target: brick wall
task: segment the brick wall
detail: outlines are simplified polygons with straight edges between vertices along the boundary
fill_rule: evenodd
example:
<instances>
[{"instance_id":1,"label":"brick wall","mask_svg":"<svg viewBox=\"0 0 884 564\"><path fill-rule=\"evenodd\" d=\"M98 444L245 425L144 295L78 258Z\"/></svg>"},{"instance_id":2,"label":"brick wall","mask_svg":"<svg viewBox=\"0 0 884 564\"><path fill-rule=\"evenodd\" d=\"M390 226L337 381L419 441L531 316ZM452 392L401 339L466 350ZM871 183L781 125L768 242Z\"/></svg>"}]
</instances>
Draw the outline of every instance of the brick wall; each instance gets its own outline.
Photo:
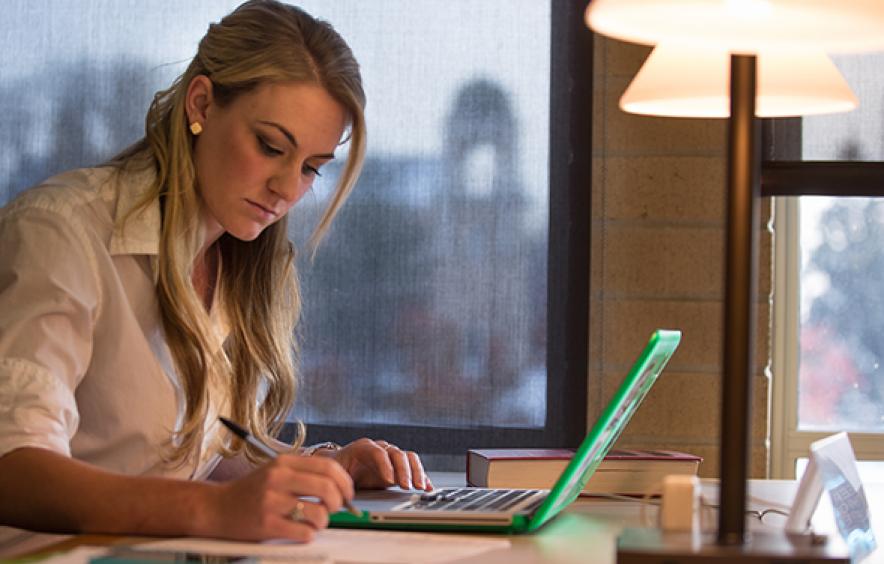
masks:
<instances>
[{"instance_id":1,"label":"brick wall","mask_svg":"<svg viewBox=\"0 0 884 564\"><path fill-rule=\"evenodd\" d=\"M596 36L594 69L591 297L589 404L590 423L610 396L655 327L680 328L683 332L682 345L617 444L627 447L670 448L703 455L701 476L717 476L722 352L726 130L726 120L656 118L626 114L618 108L618 100L650 49ZM754 394L751 477L766 476L769 379L765 376L769 355L772 239L766 229L760 238L757 365ZM768 203L764 203L762 224L771 216Z\"/></svg>"}]
</instances>

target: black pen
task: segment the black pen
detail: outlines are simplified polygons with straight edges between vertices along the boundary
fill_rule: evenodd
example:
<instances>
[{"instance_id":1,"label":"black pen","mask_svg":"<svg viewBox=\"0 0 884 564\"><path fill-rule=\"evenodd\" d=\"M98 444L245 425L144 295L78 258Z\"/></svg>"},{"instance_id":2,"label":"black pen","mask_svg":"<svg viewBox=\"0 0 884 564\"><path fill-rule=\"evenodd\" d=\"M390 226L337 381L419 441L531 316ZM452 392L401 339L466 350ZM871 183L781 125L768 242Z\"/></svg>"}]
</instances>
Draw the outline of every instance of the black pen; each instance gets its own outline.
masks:
<instances>
[{"instance_id":1,"label":"black pen","mask_svg":"<svg viewBox=\"0 0 884 564\"><path fill-rule=\"evenodd\" d=\"M241 426L222 416L219 416L219 420L232 432L244 441L250 444L271 458L277 458L278 454L274 449L257 439ZM344 506L349 513L355 516L361 516L361 512L354 507L350 501L344 500Z\"/></svg>"}]
</instances>

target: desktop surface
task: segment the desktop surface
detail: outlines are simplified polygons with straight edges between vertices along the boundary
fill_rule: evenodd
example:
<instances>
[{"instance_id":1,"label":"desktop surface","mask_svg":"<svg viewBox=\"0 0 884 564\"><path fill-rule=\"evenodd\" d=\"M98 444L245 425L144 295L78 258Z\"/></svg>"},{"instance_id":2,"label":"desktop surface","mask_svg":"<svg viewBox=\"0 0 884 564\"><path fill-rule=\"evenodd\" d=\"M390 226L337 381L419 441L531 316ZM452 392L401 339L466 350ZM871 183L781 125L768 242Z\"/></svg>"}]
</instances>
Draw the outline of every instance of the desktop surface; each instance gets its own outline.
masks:
<instances>
[{"instance_id":1,"label":"desktop surface","mask_svg":"<svg viewBox=\"0 0 884 564\"><path fill-rule=\"evenodd\" d=\"M471 538L506 539L510 546L483 553L476 557L458 560L458 563L516 564L541 562L548 563L608 563L615 562L617 537L624 527L651 527L656 521L658 507L635 501L580 497L561 513L535 533L522 535L471 534ZM751 480L749 486L749 509L789 508L797 486L795 481L763 480ZM872 522L880 544L884 541L884 484L868 484L865 489L873 512ZM136 542L142 539L96 535L84 535L71 537L48 547L53 550L92 544L103 545ZM825 499L813 519L816 531L836 534L830 506ZM464 473L430 472L433 482L437 487L465 485ZM713 505L717 497L717 485L716 481L704 480L704 496ZM880 548L862 563L884 562L884 552ZM749 530L765 530L772 525L753 519L749 521ZM713 510L708 510L710 519L715 527L716 516ZM464 534L450 534L454 542ZM436 535L449 535L449 533L432 533ZM45 552L45 547L38 552Z\"/></svg>"}]
</instances>

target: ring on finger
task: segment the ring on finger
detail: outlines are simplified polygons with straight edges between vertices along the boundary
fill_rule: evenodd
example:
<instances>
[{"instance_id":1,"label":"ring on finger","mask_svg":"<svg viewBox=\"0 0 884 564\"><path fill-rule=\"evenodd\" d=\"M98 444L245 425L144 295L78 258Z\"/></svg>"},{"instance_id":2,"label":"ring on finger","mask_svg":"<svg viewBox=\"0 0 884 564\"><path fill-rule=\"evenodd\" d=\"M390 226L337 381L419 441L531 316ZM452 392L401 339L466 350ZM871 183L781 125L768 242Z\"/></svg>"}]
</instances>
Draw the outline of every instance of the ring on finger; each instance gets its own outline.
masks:
<instances>
[{"instance_id":1,"label":"ring on finger","mask_svg":"<svg viewBox=\"0 0 884 564\"><path fill-rule=\"evenodd\" d=\"M298 501L294 509L290 512L289 516L291 520L296 522L300 522L305 520L305 513L304 511L305 505L302 501Z\"/></svg>"}]
</instances>

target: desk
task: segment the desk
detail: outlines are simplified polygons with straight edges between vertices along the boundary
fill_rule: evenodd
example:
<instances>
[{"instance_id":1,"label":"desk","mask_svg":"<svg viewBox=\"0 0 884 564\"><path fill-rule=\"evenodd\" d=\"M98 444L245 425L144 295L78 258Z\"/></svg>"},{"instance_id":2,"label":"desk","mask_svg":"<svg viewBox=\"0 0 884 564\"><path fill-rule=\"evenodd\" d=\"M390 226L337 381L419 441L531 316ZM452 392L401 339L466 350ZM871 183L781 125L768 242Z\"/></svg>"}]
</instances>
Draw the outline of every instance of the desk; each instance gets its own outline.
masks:
<instances>
[{"instance_id":1,"label":"desk","mask_svg":"<svg viewBox=\"0 0 884 564\"><path fill-rule=\"evenodd\" d=\"M512 544L510 549L487 553L478 558L460 562L497 564L548 563L611 563L616 561L616 545L617 537L622 528L651 526L657 520L657 507L640 503L581 497L537 533L508 537ZM797 488L797 482L786 480L749 480L749 509L789 508ZM884 483L865 485L879 549L861 564L884 563L884 499ZM825 492L813 519L814 529L821 533L837 534L830 502ZM703 480L703 494L708 503L717 504L717 480ZM434 478L434 484L459 485L456 473ZM714 509L707 511L707 527L714 529L717 525L717 513ZM755 519L750 519L748 530L770 530L768 526Z\"/></svg>"},{"instance_id":2,"label":"desk","mask_svg":"<svg viewBox=\"0 0 884 564\"><path fill-rule=\"evenodd\" d=\"M484 553L477 558L458 561L462 564L471 563L499 564L596 562L607 563L615 561L617 535L622 528L644 526L656 520L657 508L637 502L587 498L580 498L535 534L504 537L512 543L509 548ZM751 480L749 485L750 509L790 506L797 484L791 481ZM866 486L866 491L873 514L873 524L879 544L884 544L884 484L871 484ZM132 541L136 539L93 535L82 535L49 545L47 550L64 549L91 544L103 545ZM835 532L834 523L825 494L814 519L815 528L821 532ZM442 486L463 484L463 473L431 473L434 484ZM714 504L718 484L713 481L704 481L704 495ZM862 563L884 562L884 549L880 548ZM749 529L754 530L767 526L752 519ZM715 515L709 511L714 527Z\"/></svg>"}]
</instances>

